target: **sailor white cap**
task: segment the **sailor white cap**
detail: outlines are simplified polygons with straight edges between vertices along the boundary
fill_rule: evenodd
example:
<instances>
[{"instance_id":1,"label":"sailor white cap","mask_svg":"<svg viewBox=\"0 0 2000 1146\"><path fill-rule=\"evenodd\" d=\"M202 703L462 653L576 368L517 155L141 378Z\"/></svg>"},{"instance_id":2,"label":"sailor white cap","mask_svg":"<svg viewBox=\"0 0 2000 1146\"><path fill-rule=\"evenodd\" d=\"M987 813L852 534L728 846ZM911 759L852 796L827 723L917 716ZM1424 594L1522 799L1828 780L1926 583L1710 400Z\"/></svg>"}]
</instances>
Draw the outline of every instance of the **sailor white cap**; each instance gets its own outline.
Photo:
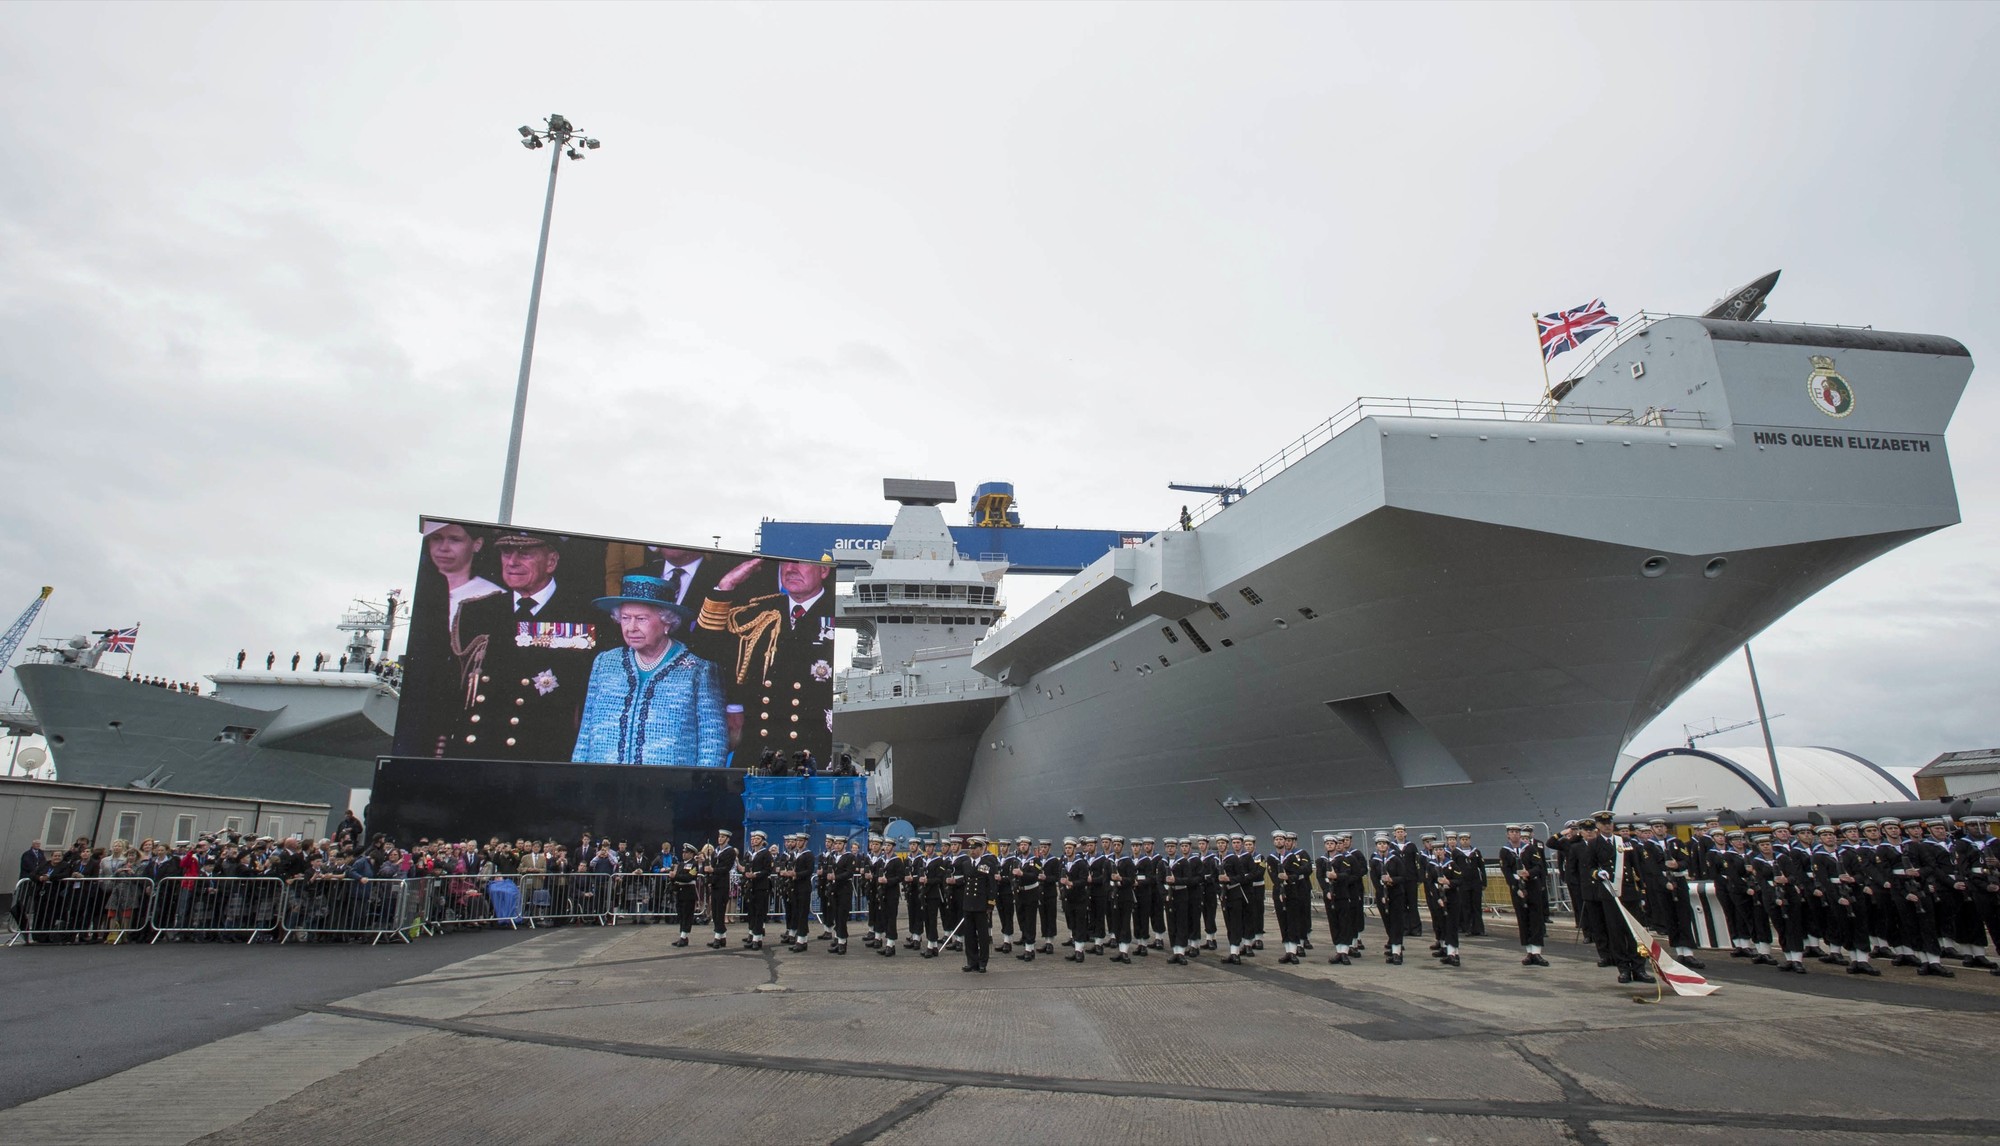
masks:
<instances>
[{"instance_id":1,"label":"sailor white cap","mask_svg":"<svg viewBox=\"0 0 2000 1146\"><path fill-rule=\"evenodd\" d=\"M767 839L766 833L761 830L752 830L749 834L749 838L758 840Z\"/></svg>"},{"instance_id":2,"label":"sailor white cap","mask_svg":"<svg viewBox=\"0 0 2000 1146\"><path fill-rule=\"evenodd\" d=\"M1051 845L1051 840L1047 838L1041 838L1036 841L1038 845L1045 846Z\"/></svg>"},{"instance_id":3,"label":"sailor white cap","mask_svg":"<svg viewBox=\"0 0 2000 1146\"><path fill-rule=\"evenodd\" d=\"M1073 836L1067 836L1062 838L1062 844L1066 846L1072 846L1077 844L1078 842L1077 838Z\"/></svg>"},{"instance_id":4,"label":"sailor white cap","mask_svg":"<svg viewBox=\"0 0 2000 1146\"><path fill-rule=\"evenodd\" d=\"M1383 843L1391 842L1391 838L1387 832L1378 832L1374 836L1374 842Z\"/></svg>"},{"instance_id":5,"label":"sailor white cap","mask_svg":"<svg viewBox=\"0 0 2000 1146\"><path fill-rule=\"evenodd\" d=\"M1112 842L1121 844L1126 842L1126 838L1121 835L1110 835L1112 836L1102 838L1107 838Z\"/></svg>"},{"instance_id":6,"label":"sailor white cap","mask_svg":"<svg viewBox=\"0 0 2000 1146\"><path fill-rule=\"evenodd\" d=\"M1400 823L1392 825L1391 831L1403 830L1407 830L1406 825Z\"/></svg>"},{"instance_id":7,"label":"sailor white cap","mask_svg":"<svg viewBox=\"0 0 2000 1146\"><path fill-rule=\"evenodd\" d=\"M1813 830L1813 824L1801 822L1790 825L1794 832L1805 832Z\"/></svg>"}]
</instances>

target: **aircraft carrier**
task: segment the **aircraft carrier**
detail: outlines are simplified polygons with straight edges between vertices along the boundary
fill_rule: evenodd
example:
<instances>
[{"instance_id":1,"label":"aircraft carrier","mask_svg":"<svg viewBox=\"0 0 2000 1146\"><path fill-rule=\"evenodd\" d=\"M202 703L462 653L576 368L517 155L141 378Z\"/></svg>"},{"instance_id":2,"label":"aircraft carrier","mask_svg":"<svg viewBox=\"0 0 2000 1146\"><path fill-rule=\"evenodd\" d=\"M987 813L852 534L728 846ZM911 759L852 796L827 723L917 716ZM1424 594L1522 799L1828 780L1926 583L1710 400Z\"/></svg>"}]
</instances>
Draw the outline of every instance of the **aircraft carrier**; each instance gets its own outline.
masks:
<instances>
[{"instance_id":1,"label":"aircraft carrier","mask_svg":"<svg viewBox=\"0 0 2000 1146\"><path fill-rule=\"evenodd\" d=\"M945 483L889 482L897 523L840 608L867 655L837 682L836 739L894 763L882 814L1006 833L1325 830L1408 821L1470 825L1579 817L1603 805L1615 760L1630 739L1701 676L1795 606L1870 559L1960 519L1944 433L1972 370L1967 350L1949 337L1753 321L1763 302L1738 294L1704 315L1630 319L1540 405L1361 398L1175 528L1102 556L1052 595L996 629L964 630L965 596L1001 572L955 551L938 508L956 493Z\"/></svg>"},{"instance_id":2,"label":"aircraft carrier","mask_svg":"<svg viewBox=\"0 0 2000 1146\"><path fill-rule=\"evenodd\" d=\"M1635 734L1714 665L1798 604L1870 559L1959 519L1944 433L1972 370L1966 348L1946 337L1756 321L1774 274L1696 316L1644 315L1627 321L1541 402L1518 404L1360 398L1171 529L1151 535L1106 532L1107 550L1048 598L1010 619L1000 594L1008 562L962 552L939 507L957 500L949 482L889 482L885 492L902 506L886 538L842 555L860 569L837 604L838 623L859 631L859 653L836 681L835 739L879 762L876 815L1013 833L1360 827L1402 820L1469 825L1576 817L1603 805L1617 756ZM212 697L169 692L95 671L75 654L16 670L63 780L340 804L365 798L375 756L388 751L398 698L395 680L370 672L216 672Z\"/></svg>"}]
</instances>

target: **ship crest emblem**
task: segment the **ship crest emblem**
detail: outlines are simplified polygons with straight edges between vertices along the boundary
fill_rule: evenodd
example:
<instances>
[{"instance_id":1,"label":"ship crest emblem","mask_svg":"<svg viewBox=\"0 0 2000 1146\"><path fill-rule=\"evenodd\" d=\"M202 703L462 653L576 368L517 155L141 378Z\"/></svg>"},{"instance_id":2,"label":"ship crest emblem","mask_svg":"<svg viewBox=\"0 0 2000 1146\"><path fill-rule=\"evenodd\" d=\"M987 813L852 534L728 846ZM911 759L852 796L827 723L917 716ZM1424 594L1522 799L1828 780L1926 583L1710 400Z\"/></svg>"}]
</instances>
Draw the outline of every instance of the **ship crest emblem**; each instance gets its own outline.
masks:
<instances>
[{"instance_id":1,"label":"ship crest emblem","mask_svg":"<svg viewBox=\"0 0 2000 1146\"><path fill-rule=\"evenodd\" d=\"M1855 399L1851 386L1843 376L1836 371L1833 358L1814 354L1811 358L1813 370L1807 381L1809 396L1815 406L1830 417L1843 418L1854 412Z\"/></svg>"}]
</instances>

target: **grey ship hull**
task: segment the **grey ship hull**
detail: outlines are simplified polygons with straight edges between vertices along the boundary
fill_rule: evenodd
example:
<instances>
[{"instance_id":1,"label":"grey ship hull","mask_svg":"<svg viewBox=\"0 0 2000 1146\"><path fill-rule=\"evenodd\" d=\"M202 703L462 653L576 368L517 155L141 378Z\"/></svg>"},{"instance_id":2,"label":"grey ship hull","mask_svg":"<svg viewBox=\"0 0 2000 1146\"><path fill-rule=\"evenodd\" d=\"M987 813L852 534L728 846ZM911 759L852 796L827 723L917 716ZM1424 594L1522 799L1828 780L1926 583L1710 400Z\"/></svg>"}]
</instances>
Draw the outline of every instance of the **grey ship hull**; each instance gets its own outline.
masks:
<instances>
[{"instance_id":1,"label":"grey ship hull","mask_svg":"<svg viewBox=\"0 0 2000 1146\"><path fill-rule=\"evenodd\" d=\"M895 743L897 814L1008 833L1320 830L1398 822L1480 824L1579 817L1602 806L1618 751L1695 680L1776 619L1863 562L1959 518L1942 435L1972 368L1963 348L1947 338L1671 318L1627 339L1572 387L1554 422L1367 415L1192 531L1172 531L1103 559L981 645L971 666L1007 688L976 734L897 740L898 704L836 714L842 739ZM1833 357L1859 397L1838 420L1808 400L1813 354ZM1663 425L1599 424L1579 403L1678 412Z\"/></svg>"},{"instance_id":2,"label":"grey ship hull","mask_svg":"<svg viewBox=\"0 0 2000 1146\"><path fill-rule=\"evenodd\" d=\"M335 819L346 809L352 790L370 788L376 755L388 753L397 700L393 691L364 674L217 674L232 700L178 693L83 668L52 664L23 664L15 669L21 688L47 736L59 779L69 782L123 787L152 776L154 785L176 791L329 805ZM248 743L216 739L232 729L255 730Z\"/></svg>"}]
</instances>

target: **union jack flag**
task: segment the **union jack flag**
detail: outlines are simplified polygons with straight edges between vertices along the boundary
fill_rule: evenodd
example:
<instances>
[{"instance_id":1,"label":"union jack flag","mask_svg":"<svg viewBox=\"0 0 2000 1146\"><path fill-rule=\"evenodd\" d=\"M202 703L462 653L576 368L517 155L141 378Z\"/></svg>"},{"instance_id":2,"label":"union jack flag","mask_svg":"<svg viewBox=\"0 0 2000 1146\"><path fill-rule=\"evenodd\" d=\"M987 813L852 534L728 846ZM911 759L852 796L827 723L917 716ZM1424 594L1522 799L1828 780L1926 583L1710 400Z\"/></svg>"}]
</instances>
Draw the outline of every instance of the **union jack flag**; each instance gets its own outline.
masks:
<instances>
[{"instance_id":1,"label":"union jack flag","mask_svg":"<svg viewBox=\"0 0 2000 1146\"><path fill-rule=\"evenodd\" d=\"M136 625L130 628L107 630L103 634L107 642L106 653L130 653L134 651L139 629Z\"/></svg>"},{"instance_id":2,"label":"union jack flag","mask_svg":"<svg viewBox=\"0 0 2000 1146\"><path fill-rule=\"evenodd\" d=\"M1536 317L1541 348L1545 362L1564 352L1575 348L1601 330L1615 328L1619 321L1618 317L1608 314L1605 303L1600 299L1594 299L1583 306Z\"/></svg>"}]
</instances>

